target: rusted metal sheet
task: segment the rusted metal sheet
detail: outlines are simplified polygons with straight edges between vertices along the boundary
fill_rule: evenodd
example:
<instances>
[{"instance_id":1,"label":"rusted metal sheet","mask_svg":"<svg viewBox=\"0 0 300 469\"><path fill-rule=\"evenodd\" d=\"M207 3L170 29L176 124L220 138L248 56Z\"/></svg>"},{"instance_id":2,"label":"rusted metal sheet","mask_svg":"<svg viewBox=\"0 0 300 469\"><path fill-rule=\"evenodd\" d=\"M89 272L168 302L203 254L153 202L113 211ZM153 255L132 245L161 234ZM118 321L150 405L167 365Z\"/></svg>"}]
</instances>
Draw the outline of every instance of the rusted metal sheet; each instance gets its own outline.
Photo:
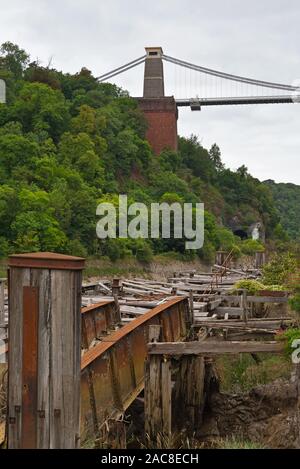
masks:
<instances>
[{"instance_id":1,"label":"rusted metal sheet","mask_svg":"<svg viewBox=\"0 0 300 469\"><path fill-rule=\"evenodd\" d=\"M23 338L22 389L22 423L21 448L36 448L37 425L36 421L37 409L37 373L38 359L37 355L38 339L38 295L39 291L37 287L23 286Z\"/></svg>"},{"instance_id":2,"label":"rusted metal sheet","mask_svg":"<svg viewBox=\"0 0 300 469\"><path fill-rule=\"evenodd\" d=\"M186 323L187 317L188 302L186 298L174 297L165 303L158 306L106 337L102 338L101 342L92 347L83 354L81 365L81 432L82 438L95 432L95 420L99 429L108 419L119 417L133 401L144 387L144 364L147 352L147 333L150 325L161 325L164 340L178 341L184 339L187 333ZM93 401L96 405L93 410Z\"/></svg>"},{"instance_id":3,"label":"rusted metal sheet","mask_svg":"<svg viewBox=\"0 0 300 469\"><path fill-rule=\"evenodd\" d=\"M116 306L114 300L105 300L95 304L91 305L81 309L82 327L82 348L87 349L98 339L99 340L106 336L113 327L115 323L115 308Z\"/></svg>"},{"instance_id":4,"label":"rusted metal sheet","mask_svg":"<svg viewBox=\"0 0 300 469\"><path fill-rule=\"evenodd\" d=\"M84 267L84 258L77 257L54 253L48 252L40 252L38 253L16 254L9 256L9 267L32 268L50 269L61 270L82 270Z\"/></svg>"}]
</instances>

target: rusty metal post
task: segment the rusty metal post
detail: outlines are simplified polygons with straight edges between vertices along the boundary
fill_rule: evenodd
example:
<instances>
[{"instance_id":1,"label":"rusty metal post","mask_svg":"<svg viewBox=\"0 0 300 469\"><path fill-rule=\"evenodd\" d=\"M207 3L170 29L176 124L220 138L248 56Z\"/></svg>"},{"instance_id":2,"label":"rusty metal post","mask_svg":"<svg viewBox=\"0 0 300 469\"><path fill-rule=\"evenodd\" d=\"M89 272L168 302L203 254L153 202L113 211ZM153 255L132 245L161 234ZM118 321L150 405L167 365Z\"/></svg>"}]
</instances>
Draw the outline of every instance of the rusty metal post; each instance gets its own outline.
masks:
<instances>
[{"instance_id":1,"label":"rusty metal post","mask_svg":"<svg viewBox=\"0 0 300 469\"><path fill-rule=\"evenodd\" d=\"M77 448L79 441L81 340L81 288L84 259L76 257L50 253L34 253L9 256L9 375L8 387L8 448Z\"/></svg>"}]
</instances>

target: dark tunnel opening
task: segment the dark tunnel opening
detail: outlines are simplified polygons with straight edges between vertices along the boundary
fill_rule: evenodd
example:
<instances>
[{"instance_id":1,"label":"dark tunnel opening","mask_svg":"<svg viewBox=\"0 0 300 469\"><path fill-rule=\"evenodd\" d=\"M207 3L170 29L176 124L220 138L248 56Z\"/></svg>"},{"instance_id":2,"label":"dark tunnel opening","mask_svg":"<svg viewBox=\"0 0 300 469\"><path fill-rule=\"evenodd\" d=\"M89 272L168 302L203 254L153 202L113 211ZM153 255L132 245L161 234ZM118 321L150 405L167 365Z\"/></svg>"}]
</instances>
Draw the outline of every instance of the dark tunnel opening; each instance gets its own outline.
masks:
<instances>
[{"instance_id":1,"label":"dark tunnel opening","mask_svg":"<svg viewBox=\"0 0 300 469\"><path fill-rule=\"evenodd\" d=\"M245 230L239 229L235 231L234 230L234 235L240 237L241 240L244 240L248 238L247 232L243 231Z\"/></svg>"}]
</instances>

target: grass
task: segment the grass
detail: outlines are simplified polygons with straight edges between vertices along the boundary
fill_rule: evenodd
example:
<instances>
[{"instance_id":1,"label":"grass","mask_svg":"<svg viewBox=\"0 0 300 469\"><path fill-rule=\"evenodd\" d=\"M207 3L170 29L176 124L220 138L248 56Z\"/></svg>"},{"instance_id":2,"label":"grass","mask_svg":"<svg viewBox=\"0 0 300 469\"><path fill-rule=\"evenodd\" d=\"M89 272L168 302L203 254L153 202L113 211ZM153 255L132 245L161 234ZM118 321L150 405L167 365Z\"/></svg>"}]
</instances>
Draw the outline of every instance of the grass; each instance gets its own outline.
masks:
<instances>
[{"instance_id":1,"label":"grass","mask_svg":"<svg viewBox=\"0 0 300 469\"><path fill-rule=\"evenodd\" d=\"M142 268L134 267L120 267L111 265L111 266L100 267L94 266L90 266L88 265L83 272L84 278L97 277L105 277L122 276L135 275L144 276L145 272Z\"/></svg>"},{"instance_id":2,"label":"grass","mask_svg":"<svg viewBox=\"0 0 300 469\"><path fill-rule=\"evenodd\" d=\"M262 444L248 440L244 440L233 436L234 437L228 437L224 439L218 440L216 443L216 448L221 449L263 449L265 448Z\"/></svg>"},{"instance_id":3,"label":"grass","mask_svg":"<svg viewBox=\"0 0 300 469\"><path fill-rule=\"evenodd\" d=\"M7 276L7 260L1 259L0 262L0 278L6 278Z\"/></svg>"},{"instance_id":4,"label":"grass","mask_svg":"<svg viewBox=\"0 0 300 469\"><path fill-rule=\"evenodd\" d=\"M155 441L151 440L150 436L146 433L144 441L139 442L141 448L144 449L200 449L204 448L204 443L198 440L192 436L190 437L183 433L178 432L174 432L169 436L164 435L161 433L157 433Z\"/></svg>"},{"instance_id":5,"label":"grass","mask_svg":"<svg viewBox=\"0 0 300 469\"><path fill-rule=\"evenodd\" d=\"M227 392L245 392L258 385L263 385L280 378L289 379L292 366L291 360L287 357L282 355L257 354L261 362L257 364L250 354L241 354L238 356L223 356L217 359L216 364L221 383L221 390Z\"/></svg>"}]
</instances>

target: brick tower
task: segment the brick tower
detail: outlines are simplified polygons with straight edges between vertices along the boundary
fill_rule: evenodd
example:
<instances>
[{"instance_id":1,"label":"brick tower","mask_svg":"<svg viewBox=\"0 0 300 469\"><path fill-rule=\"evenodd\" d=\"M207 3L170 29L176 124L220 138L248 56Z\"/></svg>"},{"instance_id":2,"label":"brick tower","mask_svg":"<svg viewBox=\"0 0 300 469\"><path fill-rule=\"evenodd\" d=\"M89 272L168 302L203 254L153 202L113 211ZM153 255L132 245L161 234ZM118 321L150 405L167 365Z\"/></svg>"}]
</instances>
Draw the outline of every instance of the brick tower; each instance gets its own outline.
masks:
<instances>
[{"instance_id":1,"label":"brick tower","mask_svg":"<svg viewBox=\"0 0 300 469\"><path fill-rule=\"evenodd\" d=\"M162 56L163 52L161 47L146 47L147 56L145 62L143 98L137 98L139 105L145 116L148 123L148 128L146 137L153 149L155 154L159 154L165 147L173 150L177 150L177 119L178 115L176 103L174 97L165 97L164 88L164 77Z\"/></svg>"}]
</instances>

